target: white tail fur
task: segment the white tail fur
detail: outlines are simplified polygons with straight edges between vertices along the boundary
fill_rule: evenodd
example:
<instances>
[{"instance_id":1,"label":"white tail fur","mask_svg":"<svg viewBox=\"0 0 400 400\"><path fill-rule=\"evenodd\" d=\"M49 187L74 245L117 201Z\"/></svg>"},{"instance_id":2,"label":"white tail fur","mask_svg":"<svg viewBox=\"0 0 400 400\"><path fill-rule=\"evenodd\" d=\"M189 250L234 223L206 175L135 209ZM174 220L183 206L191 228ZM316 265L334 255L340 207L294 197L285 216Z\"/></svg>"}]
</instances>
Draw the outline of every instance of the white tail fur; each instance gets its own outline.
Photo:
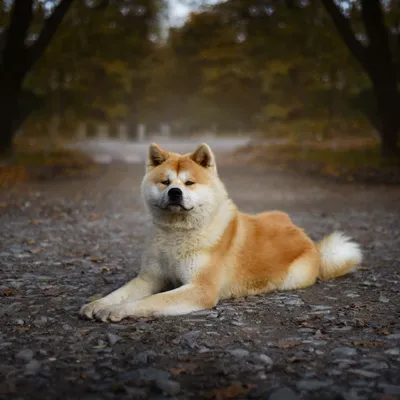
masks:
<instances>
[{"instance_id":1,"label":"white tail fur","mask_svg":"<svg viewBox=\"0 0 400 400\"><path fill-rule=\"evenodd\" d=\"M354 266L361 263L362 257L361 249L357 243L353 242L351 238L340 232L335 232L325 237L321 242L316 245L320 253L321 263L319 274L319 278L324 280L339 277L351 271Z\"/></svg>"}]
</instances>

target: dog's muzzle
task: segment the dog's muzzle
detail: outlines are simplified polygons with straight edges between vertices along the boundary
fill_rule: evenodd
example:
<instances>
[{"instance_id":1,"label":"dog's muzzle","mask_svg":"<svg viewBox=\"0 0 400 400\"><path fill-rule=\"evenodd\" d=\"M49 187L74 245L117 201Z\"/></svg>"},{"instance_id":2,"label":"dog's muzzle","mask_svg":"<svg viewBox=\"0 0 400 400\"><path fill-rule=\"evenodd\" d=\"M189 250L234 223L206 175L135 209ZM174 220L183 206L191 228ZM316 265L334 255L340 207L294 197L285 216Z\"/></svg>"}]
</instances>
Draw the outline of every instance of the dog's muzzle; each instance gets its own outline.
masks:
<instances>
[{"instance_id":1,"label":"dog's muzzle","mask_svg":"<svg viewBox=\"0 0 400 400\"><path fill-rule=\"evenodd\" d=\"M182 190L178 188L171 188L168 192L169 205L182 205L183 195Z\"/></svg>"}]
</instances>

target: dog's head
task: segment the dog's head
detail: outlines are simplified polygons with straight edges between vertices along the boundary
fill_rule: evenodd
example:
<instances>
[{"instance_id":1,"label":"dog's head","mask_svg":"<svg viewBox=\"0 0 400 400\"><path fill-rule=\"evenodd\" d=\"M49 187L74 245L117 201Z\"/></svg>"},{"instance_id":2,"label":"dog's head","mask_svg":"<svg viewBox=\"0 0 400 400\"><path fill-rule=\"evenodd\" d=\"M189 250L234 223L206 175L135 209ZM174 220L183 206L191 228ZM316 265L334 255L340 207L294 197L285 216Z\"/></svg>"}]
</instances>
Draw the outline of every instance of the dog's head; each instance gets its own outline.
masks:
<instances>
[{"instance_id":1,"label":"dog's head","mask_svg":"<svg viewBox=\"0 0 400 400\"><path fill-rule=\"evenodd\" d=\"M167 227L186 229L192 229L203 226L216 212L227 196L224 186L218 177L214 154L207 144L202 144L192 153L182 155L165 151L155 144L152 144L149 149L145 175L142 184L142 193L146 204L153 218L155 224Z\"/></svg>"}]
</instances>

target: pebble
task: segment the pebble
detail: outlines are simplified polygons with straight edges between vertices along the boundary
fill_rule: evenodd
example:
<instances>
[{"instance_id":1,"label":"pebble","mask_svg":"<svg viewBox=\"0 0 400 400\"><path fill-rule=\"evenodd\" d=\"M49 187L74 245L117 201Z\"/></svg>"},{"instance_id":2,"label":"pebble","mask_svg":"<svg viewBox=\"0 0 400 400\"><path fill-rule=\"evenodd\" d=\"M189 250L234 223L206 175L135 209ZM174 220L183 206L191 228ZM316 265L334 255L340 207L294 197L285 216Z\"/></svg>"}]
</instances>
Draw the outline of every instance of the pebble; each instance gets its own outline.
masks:
<instances>
[{"instance_id":1,"label":"pebble","mask_svg":"<svg viewBox=\"0 0 400 400\"><path fill-rule=\"evenodd\" d=\"M121 337L115 334L111 333L107 333L107 340L111 347L112 346L113 346L122 339Z\"/></svg>"},{"instance_id":2,"label":"pebble","mask_svg":"<svg viewBox=\"0 0 400 400\"><path fill-rule=\"evenodd\" d=\"M35 375L39 372L41 365L41 364L38 360L34 359L32 359L25 367L25 374L28 375Z\"/></svg>"},{"instance_id":3,"label":"pebble","mask_svg":"<svg viewBox=\"0 0 400 400\"><path fill-rule=\"evenodd\" d=\"M177 344L181 342L185 342L191 349L194 349L196 347L197 343L197 338L200 334L202 332L198 331L191 331L183 335L180 338L173 340L174 345L175 344Z\"/></svg>"},{"instance_id":4,"label":"pebble","mask_svg":"<svg viewBox=\"0 0 400 400\"><path fill-rule=\"evenodd\" d=\"M368 370L379 370L388 369L389 367L387 363L382 361L378 361L374 360L375 361L371 361L362 367Z\"/></svg>"},{"instance_id":5,"label":"pebble","mask_svg":"<svg viewBox=\"0 0 400 400\"><path fill-rule=\"evenodd\" d=\"M172 396L177 394L181 391L180 383L176 381L165 379L161 379L163 380L157 380L155 383L158 388L164 392Z\"/></svg>"},{"instance_id":6,"label":"pebble","mask_svg":"<svg viewBox=\"0 0 400 400\"><path fill-rule=\"evenodd\" d=\"M273 364L273 360L268 356L264 354L259 354L258 356L257 354L257 359L264 363L264 364L272 366Z\"/></svg>"},{"instance_id":7,"label":"pebble","mask_svg":"<svg viewBox=\"0 0 400 400\"><path fill-rule=\"evenodd\" d=\"M48 321L48 318L45 316L41 316L41 317L33 321L33 324L37 327L41 327L45 325Z\"/></svg>"},{"instance_id":8,"label":"pebble","mask_svg":"<svg viewBox=\"0 0 400 400\"><path fill-rule=\"evenodd\" d=\"M147 364L153 359L157 356L157 353L151 350L148 350L137 354L134 358L134 362L142 363Z\"/></svg>"},{"instance_id":9,"label":"pebble","mask_svg":"<svg viewBox=\"0 0 400 400\"><path fill-rule=\"evenodd\" d=\"M276 390L275 390L269 395L268 400L300 400L300 398L294 391L289 388L280 388Z\"/></svg>"},{"instance_id":10,"label":"pebble","mask_svg":"<svg viewBox=\"0 0 400 400\"><path fill-rule=\"evenodd\" d=\"M228 354L229 353L234 356L239 358L243 358L249 356L249 351L245 349L243 349L237 348L239 349L228 350Z\"/></svg>"},{"instance_id":11,"label":"pebble","mask_svg":"<svg viewBox=\"0 0 400 400\"><path fill-rule=\"evenodd\" d=\"M382 390L384 394L385 394L393 396L400 396L400 385L395 385L383 383L378 383L378 388Z\"/></svg>"},{"instance_id":12,"label":"pebble","mask_svg":"<svg viewBox=\"0 0 400 400\"><path fill-rule=\"evenodd\" d=\"M17 353L15 357L18 361L19 360L23 361L27 363L31 361L33 358L34 354L33 350L29 349L24 349Z\"/></svg>"},{"instance_id":13,"label":"pebble","mask_svg":"<svg viewBox=\"0 0 400 400\"><path fill-rule=\"evenodd\" d=\"M302 380L296 383L296 387L300 390L305 390L309 391L318 390L326 387L332 385L333 381L331 380L322 381L320 380L313 379L309 380Z\"/></svg>"},{"instance_id":14,"label":"pebble","mask_svg":"<svg viewBox=\"0 0 400 400\"><path fill-rule=\"evenodd\" d=\"M388 303L390 300L386 297L382 295L379 297L379 301L383 303Z\"/></svg>"},{"instance_id":15,"label":"pebble","mask_svg":"<svg viewBox=\"0 0 400 400\"><path fill-rule=\"evenodd\" d=\"M300 299L290 299L292 300L285 301L286 306L287 305L296 306L301 306L305 303Z\"/></svg>"},{"instance_id":16,"label":"pebble","mask_svg":"<svg viewBox=\"0 0 400 400\"><path fill-rule=\"evenodd\" d=\"M349 369L348 371L358 375L362 376L366 378L375 378L379 376L379 374L371 371L369 371L358 369Z\"/></svg>"},{"instance_id":17,"label":"pebble","mask_svg":"<svg viewBox=\"0 0 400 400\"><path fill-rule=\"evenodd\" d=\"M391 340L400 340L400 333L394 333L396 334L391 334L386 336L385 338Z\"/></svg>"},{"instance_id":18,"label":"pebble","mask_svg":"<svg viewBox=\"0 0 400 400\"><path fill-rule=\"evenodd\" d=\"M400 348L391 348L393 349L389 349L385 351L385 355L386 354L394 356L400 355Z\"/></svg>"},{"instance_id":19,"label":"pebble","mask_svg":"<svg viewBox=\"0 0 400 400\"><path fill-rule=\"evenodd\" d=\"M348 347L340 347L333 349L332 352L335 356L340 357L348 357L355 356L357 353L357 349Z\"/></svg>"}]
</instances>

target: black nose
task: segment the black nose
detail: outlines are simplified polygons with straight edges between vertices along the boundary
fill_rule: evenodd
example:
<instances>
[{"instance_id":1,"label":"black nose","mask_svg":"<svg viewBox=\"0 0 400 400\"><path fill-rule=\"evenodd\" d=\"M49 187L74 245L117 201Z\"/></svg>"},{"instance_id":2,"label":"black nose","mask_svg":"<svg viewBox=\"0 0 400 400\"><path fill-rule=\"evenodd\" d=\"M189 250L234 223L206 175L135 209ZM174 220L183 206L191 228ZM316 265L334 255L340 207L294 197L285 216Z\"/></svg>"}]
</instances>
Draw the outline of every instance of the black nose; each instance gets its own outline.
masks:
<instances>
[{"instance_id":1,"label":"black nose","mask_svg":"<svg viewBox=\"0 0 400 400\"><path fill-rule=\"evenodd\" d=\"M168 192L168 196L171 201L176 202L180 201L182 198L182 193L181 189L177 188L171 188Z\"/></svg>"}]
</instances>

